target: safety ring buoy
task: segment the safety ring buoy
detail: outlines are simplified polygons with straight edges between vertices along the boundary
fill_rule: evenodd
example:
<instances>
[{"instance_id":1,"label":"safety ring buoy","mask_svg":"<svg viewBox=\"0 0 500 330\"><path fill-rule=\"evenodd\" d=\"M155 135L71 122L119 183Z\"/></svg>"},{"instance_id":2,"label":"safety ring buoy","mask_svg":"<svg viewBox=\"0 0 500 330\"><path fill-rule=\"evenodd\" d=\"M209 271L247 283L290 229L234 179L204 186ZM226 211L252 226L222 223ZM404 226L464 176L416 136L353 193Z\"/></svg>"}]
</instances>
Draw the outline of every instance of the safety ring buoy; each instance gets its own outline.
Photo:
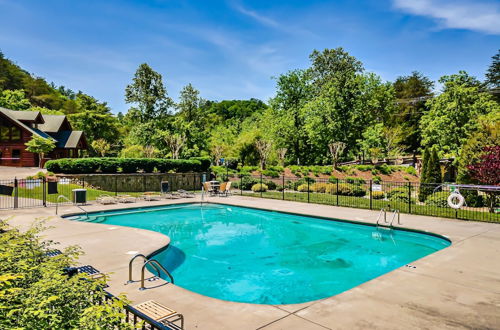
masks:
<instances>
[{"instance_id":1,"label":"safety ring buoy","mask_svg":"<svg viewBox=\"0 0 500 330\"><path fill-rule=\"evenodd\" d=\"M459 209L463 206L465 202L465 198L459 193L458 192L454 192L450 194L447 200L447 202L450 207L454 209Z\"/></svg>"}]
</instances>

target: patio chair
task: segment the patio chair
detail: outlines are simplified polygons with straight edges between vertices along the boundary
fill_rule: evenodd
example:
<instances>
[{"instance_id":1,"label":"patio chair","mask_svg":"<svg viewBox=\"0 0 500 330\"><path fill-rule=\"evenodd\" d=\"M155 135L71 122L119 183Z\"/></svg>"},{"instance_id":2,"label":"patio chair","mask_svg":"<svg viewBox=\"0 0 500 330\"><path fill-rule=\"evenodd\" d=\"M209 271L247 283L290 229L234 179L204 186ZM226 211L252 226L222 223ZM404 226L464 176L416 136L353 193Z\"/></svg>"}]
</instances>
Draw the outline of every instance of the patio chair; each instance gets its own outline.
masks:
<instances>
[{"instance_id":1,"label":"patio chair","mask_svg":"<svg viewBox=\"0 0 500 330\"><path fill-rule=\"evenodd\" d=\"M103 194L96 198L96 202L97 202L103 205L115 204L117 202L115 198L111 196L106 194Z\"/></svg>"},{"instance_id":2,"label":"patio chair","mask_svg":"<svg viewBox=\"0 0 500 330\"><path fill-rule=\"evenodd\" d=\"M210 183L210 181L209 183L208 181L203 184L203 187L206 193L207 193L211 196L214 196L216 193L215 189L214 189Z\"/></svg>"},{"instance_id":3,"label":"patio chair","mask_svg":"<svg viewBox=\"0 0 500 330\"><path fill-rule=\"evenodd\" d=\"M219 196L223 195L226 189L227 183L228 182L222 182L220 185L219 190L217 192L218 196Z\"/></svg>"},{"instance_id":4,"label":"patio chair","mask_svg":"<svg viewBox=\"0 0 500 330\"><path fill-rule=\"evenodd\" d=\"M219 196L227 196L231 195L231 190L230 192L232 182L231 181L227 181L229 182L226 182L225 186L221 185L221 190L219 192Z\"/></svg>"},{"instance_id":5,"label":"patio chair","mask_svg":"<svg viewBox=\"0 0 500 330\"><path fill-rule=\"evenodd\" d=\"M144 192L140 197L140 198L145 200L146 201L156 201L160 199L161 199L161 195L155 192Z\"/></svg>"},{"instance_id":6,"label":"patio chair","mask_svg":"<svg viewBox=\"0 0 500 330\"><path fill-rule=\"evenodd\" d=\"M195 194L189 191L183 190L184 189L179 189L178 192L180 196L180 197L187 198L194 198L195 196Z\"/></svg>"},{"instance_id":7,"label":"patio chair","mask_svg":"<svg viewBox=\"0 0 500 330\"><path fill-rule=\"evenodd\" d=\"M184 319L183 315L155 301L150 300L134 306L132 307L158 322L177 329L184 329ZM175 322L180 322L180 326Z\"/></svg>"}]
</instances>

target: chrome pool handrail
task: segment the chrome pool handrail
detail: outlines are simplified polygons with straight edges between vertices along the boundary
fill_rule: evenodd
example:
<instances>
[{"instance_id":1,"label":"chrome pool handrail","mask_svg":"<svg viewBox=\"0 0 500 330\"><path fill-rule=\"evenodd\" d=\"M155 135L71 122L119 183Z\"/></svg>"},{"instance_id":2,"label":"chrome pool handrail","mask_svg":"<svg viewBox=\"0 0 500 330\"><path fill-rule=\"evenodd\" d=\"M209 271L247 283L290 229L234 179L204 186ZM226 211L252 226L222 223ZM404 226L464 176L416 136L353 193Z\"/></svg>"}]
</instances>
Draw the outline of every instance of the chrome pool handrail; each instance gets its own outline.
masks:
<instances>
[{"instance_id":1,"label":"chrome pool handrail","mask_svg":"<svg viewBox=\"0 0 500 330\"><path fill-rule=\"evenodd\" d=\"M80 206L74 203L68 198L64 195L60 195L57 197L56 204L56 215L58 215L58 207L60 199L63 198L67 200L68 202L72 202L74 206L78 207L81 210L86 214L86 219L90 218L88 216L88 212Z\"/></svg>"},{"instance_id":2,"label":"chrome pool handrail","mask_svg":"<svg viewBox=\"0 0 500 330\"><path fill-rule=\"evenodd\" d=\"M151 264L156 265L170 278L170 281L173 285L174 283L174 279L172 275L156 260L154 259L149 259L148 261L143 264L141 271L141 288L140 286L139 290L145 290L144 279L145 269L147 265L151 263Z\"/></svg>"},{"instance_id":3,"label":"chrome pool handrail","mask_svg":"<svg viewBox=\"0 0 500 330\"><path fill-rule=\"evenodd\" d=\"M400 220L400 211L397 209L395 209L393 213L392 218L390 224L391 227L393 227L393 223L396 217L397 214L397 224L400 225L401 225Z\"/></svg>"},{"instance_id":4,"label":"chrome pool handrail","mask_svg":"<svg viewBox=\"0 0 500 330\"><path fill-rule=\"evenodd\" d=\"M387 213L385 208L382 208L379 213L379 214L377 218L376 225L378 226L380 225L379 222L381 219L383 213L384 217L384 223L387 223Z\"/></svg>"},{"instance_id":5,"label":"chrome pool handrail","mask_svg":"<svg viewBox=\"0 0 500 330\"><path fill-rule=\"evenodd\" d=\"M127 283L131 283L133 282L132 275L132 271L133 261L137 258L142 258L145 264L149 259L144 255L142 254L138 254L131 258L131 259L129 262L129 275ZM159 278L160 274L160 271L153 263L152 267L157 271L158 275Z\"/></svg>"}]
</instances>

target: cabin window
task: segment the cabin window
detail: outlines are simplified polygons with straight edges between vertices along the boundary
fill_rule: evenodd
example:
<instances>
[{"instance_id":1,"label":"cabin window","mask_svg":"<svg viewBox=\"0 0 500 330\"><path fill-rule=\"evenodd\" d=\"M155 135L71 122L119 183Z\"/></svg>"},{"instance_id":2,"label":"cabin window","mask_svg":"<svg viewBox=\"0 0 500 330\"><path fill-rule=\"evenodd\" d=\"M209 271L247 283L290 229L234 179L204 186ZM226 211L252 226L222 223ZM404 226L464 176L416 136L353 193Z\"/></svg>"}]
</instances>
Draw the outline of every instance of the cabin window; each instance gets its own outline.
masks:
<instances>
[{"instance_id":1,"label":"cabin window","mask_svg":"<svg viewBox=\"0 0 500 330\"><path fill-rule=\"evenodd\" d=\"M17 159L21 158L21 150L17 149L13 149L15 150L12 150L12 158L19 158Z\"/></svg>"},{"instance_id":2,"label":"cabin window","mask_svg":"<svg viewBox=\"0 0 500 330\"><path fill-rule=\"evenodd\" d=\"M12 141L16 141L21 140L21 130L17 127L13 126L12 128L11 126L11 139Z\"/></svg>"},{"instance_id":3,"label":"cabin window","mask_svg":"<svg viewBox=\"0 0 500 330\"><path fill-rule=\"evenodd\" d=\"M4 126L0 126L0 140L3 141L9 141L10 139L10 132L9 127Z\"/></svg>"}]
</instances>

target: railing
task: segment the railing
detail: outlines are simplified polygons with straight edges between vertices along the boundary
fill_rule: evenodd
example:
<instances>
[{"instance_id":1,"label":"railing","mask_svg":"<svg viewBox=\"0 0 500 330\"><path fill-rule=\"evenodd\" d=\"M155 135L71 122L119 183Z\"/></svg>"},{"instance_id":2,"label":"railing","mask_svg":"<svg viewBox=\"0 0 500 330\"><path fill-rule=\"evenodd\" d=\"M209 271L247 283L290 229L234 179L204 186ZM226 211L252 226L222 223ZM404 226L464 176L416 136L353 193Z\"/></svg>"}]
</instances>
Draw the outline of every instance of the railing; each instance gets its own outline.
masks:
<instances>
[{"instance_id":1,"label":"railing","mask_svg":"<svg viewBox=\"0 0 500 330\"><path fill-rule=\"evenodd\" d=\"M67 197L63 195L59 195L57 198L56 203L56 209L55 214L58 215L58 208L60 199L64 199L70 202L72 201L67 198ZM75 203L72 203L86 214L86 219L89 219L88 212L80 206Z\"/></svg>"},{"instance_id":2,"label":"railing","mask_svg":"<svg viewBox=\"0 0 500 330\"><path fill-rule=\"evenodd\" d=\"M142 254L136 254L129 262L129 275L127 284L128 283L133 283L132 272L133 265L133 261L138 258L142 258L145 264L148 260L146 256ZM161 274L160 271L156 266L157 265L152 264L152 266L157 272L158 273L158 277L160 277Z\"/></svg>"},{"instance_id":3,"label":"railing","mask_svg":"<svg viewBox=\"0 0 500 330\"><path fill-rule=\"evenodd\" d=\"M382 218L382 214L383 215L383 219L384 223L387 223L387 216L386 218L387 213L385 209L386 208L382 208L379 213L378 217L377 218L376 225L377 227L380 226L380 223L379 223Z\"/></svg>"},{"instance_id":4,"label":"railing","mask_svg":"<svg viewBox=\"0 0 500 330\"><path fill-rule=\"evenodd\" d=\"M396 218L397 218L397 221L398 225L401 225L400 218L400 211L398 210L394 210L393 214L390 224L391 229L393 227L393 223Z\"/></svg>"},{"instance_id":5,"label":"railing","mask_svg":"<svg viewBox=\"0 0 500 330\"><path fill-rule=\"evenodd\" d=\"M170 189L176 191L181 189L194 192L200 190L203 173L155 173L145 174L138 173L134 174L106 174L84 175L60 175L47 179L43 177L38 179L0 179L0 209L7 209L49 207L64 204L72 204L71 198L73 189L87 189L87 199L90 203L102 195L115 195L124 194L134 196L138 196L146 192L161 193L161 181L169 181ZM67 196L65 201L56 201L59 195Z\"/></svg>"},{"instance_id":6,"label":"railing","mask_svg":"<svg viewBox=\"0 0 500 330\"><path fill-rule=\"evenodd\" d=\"M366 180L355 178L334 178L321 175L300 178L288 176L268 177L262 175L234 174L228 179L233 182L232 187L238 189L238 193L243 196L292 201L347 207L369 209L373 210L377 209L398 210L402 213L469 220L492 222L500 222L500 186L465 185L461 184L421 184L409 175L407 182L398 182L375 180ZM453 208L448 205L447 198L457 187L465 198L466 202L464 206L458 209ZM252 191L252 187L259 183L267 185L267 189ZM396 224L398 219L394 219L393 224Z\"/></svg>"},{"instance_id":7,"label":"railing","mask_svg":"<svg viewBox=\"0 0 500 330\"><path fill-rule=\"evenodd\" d=\"M145 282L144 284L145 278L145 269L147 265L151 263L152 264L157 265L170 279L170 281L173 285L174 283L174 279L172 275L157 261L153 259L149 259L142 267L141 272L141 286L139 290L145 290Z\"/></svg>"}]
</instances>

